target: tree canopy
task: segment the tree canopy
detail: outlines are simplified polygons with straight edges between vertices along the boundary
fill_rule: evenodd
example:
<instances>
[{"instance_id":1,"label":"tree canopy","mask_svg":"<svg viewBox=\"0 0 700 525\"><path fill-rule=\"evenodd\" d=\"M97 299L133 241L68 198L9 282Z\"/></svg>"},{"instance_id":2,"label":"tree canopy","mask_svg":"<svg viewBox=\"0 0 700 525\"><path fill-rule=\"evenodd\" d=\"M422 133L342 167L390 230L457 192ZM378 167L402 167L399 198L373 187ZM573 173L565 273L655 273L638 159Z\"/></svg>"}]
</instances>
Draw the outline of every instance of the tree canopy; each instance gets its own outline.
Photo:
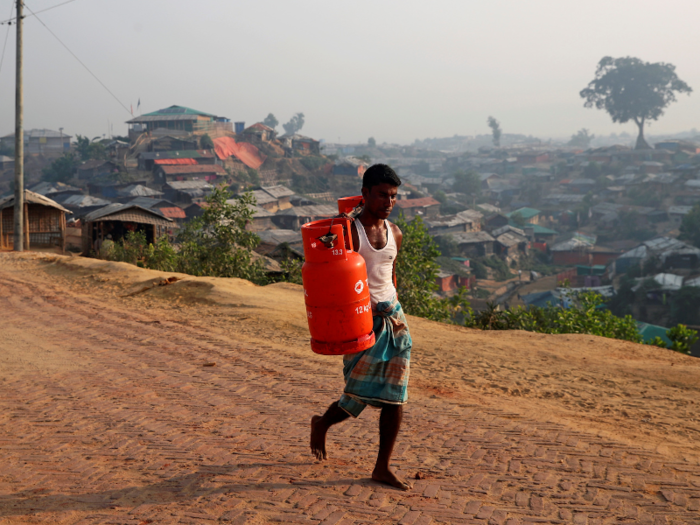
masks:
<instances>
[{"instance_id":1,"label":"tree canopy","mask_svg":"<svg viewBox=\"0 0 700 525\"><path fill-rule=\"evenodd\" d=\"M700 204L696 204L689 213L684 216L679 229L680 232L679 239L687 241L695 246L700 248Z\"/></svg>"},{"instance_id":2,"label":"tree canopy","mask_svg":"<svg viewBox=\"0 0 700 525\"><path fill-rule=\"evenodd\" d=\"M76 135L76 150L82 160L85 161L93 159L98 159L102 160L107 158L107 152L104 144L94 141L100 137L93 138L92 141L86 136Z\"/></svg>"},{"instance_id":3,"label":"tree canopy","mask_svg":"<svg viewBox=\"0 0 700 525\"><path fill-rule=\"evenodd\" d=\"M284 129L286 134L294 134L301 130L305 122L303 113L297 113L286 123L282 125Z\"/></svg>"},{"instance_id":4,"label":"tree canopy","mask_svg":"<svg viewBox=\"0 0 700 525\"><path fill-rule=\"evenodd\" d=\"M472 170L466 171L468 172L460 171L453 174L455 181L453 185L453 190L456 192L463 193L467 195L477 195L480 193L481 185L481 180L478 174Z\"/></svg>"},{"instance_id":5,"label":"tree canopy","mask_svg":"<svg viewBox=\"0 0 700 525\"><path fill-rule=\"evenodd\" d=\"M595 137L595 134L590 134L588 129L582 127L576 134L572 135L572 137L568 144L569 146L576 147L584 148L585 149L589 147L591 142Z\"/></svg>"},{"instance_id":6,"label":"tree canopy","mask_svg":"<svg viewBox=\"0 0 700 525\"><path fill-rule=\"evenodd\" d=\"M273 129L275 129L279 123L278 119L271 113L269 113L267 117L263 120L263 124Z\"/></svg>"},{"instance_id":7,"label":"tree canopy","mask_svg":"<svg viewBox=\"0 0 700 525\"><path fill-rule=\"evenodd\" d=\"M487 120L487 125L491 128L492 136L493 143L495 147L500 147L500 140L502 133L499 121L494 118L493 116L489 116Z\"/></svg>"},{"instance_id":8,"label":"tree canopy","mask_svg":"<svg viewBox=\"0 0 700 525\"><path fill-rule=\"evenodd\" d=\"M607 56L602 58L598 64L594 79L580 92L580 96L585 99L584 107L603 109L611 116L613 122L625 123L631 120L635 122L639 131L635 149L645 149L650 148L644 138L644 125L646 121L659 119L668 105L676 100L676 93L691 93L692 89L676 75L674 65L662 62L651 63L632 57L614 58Z\"/></svg>"},{"instance_id":9,"label":"tree canopy","mask_svg":"<svg viewBox=\"0 0 700 525\"><path fill-rule=\"evenodd\" d=\"M368 140L368 146L373 148L376 147L376 140L374 137L370 137Z\"/></svg>"}]
</instances>

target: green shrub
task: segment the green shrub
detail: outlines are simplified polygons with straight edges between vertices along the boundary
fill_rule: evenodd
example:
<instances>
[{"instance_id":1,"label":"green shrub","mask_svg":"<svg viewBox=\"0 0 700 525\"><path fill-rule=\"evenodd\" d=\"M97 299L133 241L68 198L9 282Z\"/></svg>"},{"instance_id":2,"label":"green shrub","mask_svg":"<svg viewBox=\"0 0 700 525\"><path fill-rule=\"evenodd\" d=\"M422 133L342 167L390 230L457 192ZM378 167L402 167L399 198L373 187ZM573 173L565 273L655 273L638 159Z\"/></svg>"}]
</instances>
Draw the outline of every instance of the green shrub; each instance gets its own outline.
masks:
<instances>
[{"instance_id":1,"label":"green shrub","mask_svg":"<svg viewBox=\"0 0 700 525\"><path fill-rule=\"evenodd\" d=\"M686 354L690 354L690 349L698 340L698 335L697 331L693 330L682 324L680 324L667 331L667 336L672 342L671 349Z\"/></svg>"}]
</instances>

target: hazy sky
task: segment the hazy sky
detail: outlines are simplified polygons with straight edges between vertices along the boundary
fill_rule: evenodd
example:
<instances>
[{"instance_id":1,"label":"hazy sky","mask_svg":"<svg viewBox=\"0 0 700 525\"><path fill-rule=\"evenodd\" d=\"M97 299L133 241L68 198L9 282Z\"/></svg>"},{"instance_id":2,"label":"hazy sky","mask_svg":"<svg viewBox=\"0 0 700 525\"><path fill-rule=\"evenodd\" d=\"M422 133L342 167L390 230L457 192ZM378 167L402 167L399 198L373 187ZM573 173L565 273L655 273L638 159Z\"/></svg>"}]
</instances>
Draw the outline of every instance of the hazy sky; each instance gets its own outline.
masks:
<instances>
[{"instance_id":1,"label":"hazy sky","mask_svg":"<svg viewBox=\"0 0 700 525\"><path fill-rule=\"evenodd\" d=\"M644 60L669 62L677 65L677 74L697 91L681 97L647 133L677 132L700 126L700 61L697 57L700 1L618 0L591 1L541 0L367 1L77 0L38 16L92 70L127 107L141 100L141 114L177 104L252 124L272 112L284 123L296 112L304 112L307 122L301 133L330 141L365 141L372 135L379 141L407 143L419 138L488 133L486 119L491 114L500 120L504 131L546 137L564 137L585 126L597 134L635 132L634 124L614 125L603 111L584 108L578 93L593 77L597 62L604 56L636 56ZM47 128L92 136L105 134L111 121L115 134L125 134L130 116L80 65L35 18L25 19L25 128ZM0 77L0 136L14 130L14 88L15 26L11 26ZM35 12L66 0L28 0L27 5ZM8 18L13 0L0 0L0 21ZM0 45L9 26L1 25Z\"/></svg>"}]
</instances>

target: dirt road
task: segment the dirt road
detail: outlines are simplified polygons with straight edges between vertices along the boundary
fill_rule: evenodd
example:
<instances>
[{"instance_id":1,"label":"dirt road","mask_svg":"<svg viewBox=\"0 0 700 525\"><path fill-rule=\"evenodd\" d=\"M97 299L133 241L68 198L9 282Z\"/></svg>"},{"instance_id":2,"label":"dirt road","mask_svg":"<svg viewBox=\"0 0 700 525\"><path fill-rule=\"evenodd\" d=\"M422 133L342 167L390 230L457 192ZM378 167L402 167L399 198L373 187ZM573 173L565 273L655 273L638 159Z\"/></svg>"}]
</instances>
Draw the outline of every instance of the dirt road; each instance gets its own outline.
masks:
<instances>
[{"instance_id":1,"label":"dirt road","mask_svg":"<svg viewBox=\"0 0 700 525\"><path fill-rule=\"evenodd\" d=\"M393 463L407 477L421 476L407 494L376 484L368 478L377 451L377 411L370 411L332 431L329 440L330 461L317 463L308 451L308 422L343 389L338 359L315 356L307 348L300 288L288 285L259 288L241 281L185 278L165 285L164 275L116 264L50 256L0 254L0 523L115 524L178 523L315 523L330 524L395 523L406 525L437 523L517 524L522 523L700 523L700 468L697 461L697 422L693 420L700 370L693 359L640 346L585 336L546 336L522 333L481 333L410 318L416 348L409 404Z\"/></svg>"}]
</instances>

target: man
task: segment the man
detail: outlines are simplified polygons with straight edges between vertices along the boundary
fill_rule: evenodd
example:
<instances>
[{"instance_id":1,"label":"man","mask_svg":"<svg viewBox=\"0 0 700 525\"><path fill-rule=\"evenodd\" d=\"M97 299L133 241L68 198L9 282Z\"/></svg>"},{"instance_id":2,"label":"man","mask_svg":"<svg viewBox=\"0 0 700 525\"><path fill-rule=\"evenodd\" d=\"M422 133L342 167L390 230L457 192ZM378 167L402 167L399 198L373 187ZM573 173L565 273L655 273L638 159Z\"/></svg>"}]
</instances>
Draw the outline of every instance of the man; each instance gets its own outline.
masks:
<instances>
[{"instance_id":1,"label":"man","mask_svg":"<svg viewBox=\"0 0 700 525\"><path fill-rule=\"evenodd\" d=\"M407 400L410 354L412 343L405 317L396 296L395 263L402 241L402 233L398 227L387 220L392 211L401 182L394 170L383 164L374 164L363 175L362 195L365 203L362 212L351 225L354 249L363 256L366 262L376 344L371 348L359 353L344 356L344 375L346 384L344 392L338 401L331 404L323 416L314 416L311 421L311 450L319 460L326 459L326 434L330 427L345 420L351 416L357 418L367 405L381 410L379 427L380 433L379 453L371 479L405 490L411 488L409 484L397 477L390 468L390 460L402 420L403 406Z\"/></svg>"}]
</instances>

